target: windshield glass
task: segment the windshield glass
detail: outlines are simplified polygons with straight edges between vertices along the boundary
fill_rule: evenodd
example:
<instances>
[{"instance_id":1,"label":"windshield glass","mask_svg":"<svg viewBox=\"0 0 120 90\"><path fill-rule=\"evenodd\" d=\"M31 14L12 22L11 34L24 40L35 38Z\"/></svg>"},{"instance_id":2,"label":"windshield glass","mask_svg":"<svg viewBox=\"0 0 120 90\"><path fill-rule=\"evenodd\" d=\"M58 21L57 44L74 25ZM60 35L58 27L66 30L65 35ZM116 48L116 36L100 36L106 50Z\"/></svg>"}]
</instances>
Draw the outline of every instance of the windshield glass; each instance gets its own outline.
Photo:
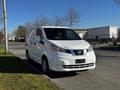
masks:
<instances>
[{"instance_id":1,"label":"windshield glass","mask_svg":"<svg viewBox=\"0 0 120 90\"><path fill-rule=\"evenodd\" d=\"M76 32L71 29L57 28L44 28L44 29L47 39L52 40L81 40L80 36L76 33L74 33Z\"/></svg>"}]
</instances>

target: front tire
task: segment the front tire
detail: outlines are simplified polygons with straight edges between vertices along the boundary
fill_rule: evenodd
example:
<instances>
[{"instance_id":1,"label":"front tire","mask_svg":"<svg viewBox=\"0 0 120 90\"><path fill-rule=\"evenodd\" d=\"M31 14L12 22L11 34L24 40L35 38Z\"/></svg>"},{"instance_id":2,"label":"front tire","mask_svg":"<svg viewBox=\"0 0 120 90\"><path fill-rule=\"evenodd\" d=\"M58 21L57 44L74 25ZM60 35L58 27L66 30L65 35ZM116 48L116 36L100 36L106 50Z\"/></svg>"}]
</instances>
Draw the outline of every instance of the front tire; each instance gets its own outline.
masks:
<instances>
[{"instance_id":1,"label":"front tire","mask_svg":"<svg viewBox=\"0 0 120 90\"><path fill-rule=\"evenodd\" d=\"M42 70L44 74L48 74L49 72L49 67L47 59L44 58L42 61Z\"/></svg>"}]
</instances>

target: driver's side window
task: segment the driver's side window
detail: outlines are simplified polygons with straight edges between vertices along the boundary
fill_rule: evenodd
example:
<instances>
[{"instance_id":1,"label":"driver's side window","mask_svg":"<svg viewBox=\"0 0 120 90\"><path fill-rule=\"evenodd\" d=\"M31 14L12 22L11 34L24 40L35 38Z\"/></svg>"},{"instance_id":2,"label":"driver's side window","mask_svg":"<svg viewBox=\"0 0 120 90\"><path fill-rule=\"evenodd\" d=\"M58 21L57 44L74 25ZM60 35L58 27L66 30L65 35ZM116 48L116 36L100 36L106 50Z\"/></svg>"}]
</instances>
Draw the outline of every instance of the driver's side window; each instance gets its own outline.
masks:
<instances>
[{"instance_id":1,"label":"driver's side window","mask_svg":"<svg viewBox=\"0 0 120 90\"><path fill-rule=\"evenodd\" d=\"M36 36L41 36L42 34L41 29L38 28L36 31Z\"/></svg>"},{"instance_id":2,"label":"driver's side window","mask_svg":"<svg viewBox=\"0 0 120 90\"><path fill-rule=\"evenodd\" d=\"M41 29L37 28L36 33L36 41L37 41L41 42L43 37L42 38L42 33Z\"/></svg>"}]
</instances>

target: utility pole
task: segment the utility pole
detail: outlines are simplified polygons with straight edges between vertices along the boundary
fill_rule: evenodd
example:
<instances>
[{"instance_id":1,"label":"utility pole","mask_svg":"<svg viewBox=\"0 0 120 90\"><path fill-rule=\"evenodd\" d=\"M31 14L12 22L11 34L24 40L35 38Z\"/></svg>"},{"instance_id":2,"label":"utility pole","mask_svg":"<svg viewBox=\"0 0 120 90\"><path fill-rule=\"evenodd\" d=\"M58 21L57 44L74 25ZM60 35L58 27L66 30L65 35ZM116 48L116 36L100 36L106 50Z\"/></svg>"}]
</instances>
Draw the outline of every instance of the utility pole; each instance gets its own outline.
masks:
<instances>
[{"instance_id":1,"label":"utility pole","mask_svg":"<svg viewBox=\"0 0 120 90\"><path fill-rule=\"evenodd\" d=\"M6 6L6 0L3 0L3 9L4 21L4 35L5 39L4 37L5 41L5 53L8 53L8 44L7 31L7 13L6 9L7 11Z\"/></svg>"}]
</instances>

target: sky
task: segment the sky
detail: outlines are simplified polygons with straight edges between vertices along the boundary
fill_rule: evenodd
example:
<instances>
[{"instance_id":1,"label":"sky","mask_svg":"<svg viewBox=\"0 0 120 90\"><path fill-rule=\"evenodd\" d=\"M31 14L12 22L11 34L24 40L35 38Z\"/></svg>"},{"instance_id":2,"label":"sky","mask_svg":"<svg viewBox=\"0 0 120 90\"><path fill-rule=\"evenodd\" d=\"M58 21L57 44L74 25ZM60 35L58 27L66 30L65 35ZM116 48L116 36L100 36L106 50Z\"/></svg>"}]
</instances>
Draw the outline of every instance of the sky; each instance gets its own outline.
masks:
<instances>
[{"instance_id":1,"label":"sky","mask_svg":"<svg viewBox=\"0 0 120 90\"><path fill-rule=\"evenodd\" d=\"M7 8L8 22L8 32L11 32L16 29L19 25L23 25L27 22L31 21L37 17L41 16L46 16L49 18L56 16L56 15L63 16L67 13L70 8L74 7L80 14L80 21L78 26L76 27L79 28L91 28L95 27L108 26L108 25L113 26L120 26L120 5L119 5L112 0L6 0L7 4Z\"/></svg>"}]
</instances>

